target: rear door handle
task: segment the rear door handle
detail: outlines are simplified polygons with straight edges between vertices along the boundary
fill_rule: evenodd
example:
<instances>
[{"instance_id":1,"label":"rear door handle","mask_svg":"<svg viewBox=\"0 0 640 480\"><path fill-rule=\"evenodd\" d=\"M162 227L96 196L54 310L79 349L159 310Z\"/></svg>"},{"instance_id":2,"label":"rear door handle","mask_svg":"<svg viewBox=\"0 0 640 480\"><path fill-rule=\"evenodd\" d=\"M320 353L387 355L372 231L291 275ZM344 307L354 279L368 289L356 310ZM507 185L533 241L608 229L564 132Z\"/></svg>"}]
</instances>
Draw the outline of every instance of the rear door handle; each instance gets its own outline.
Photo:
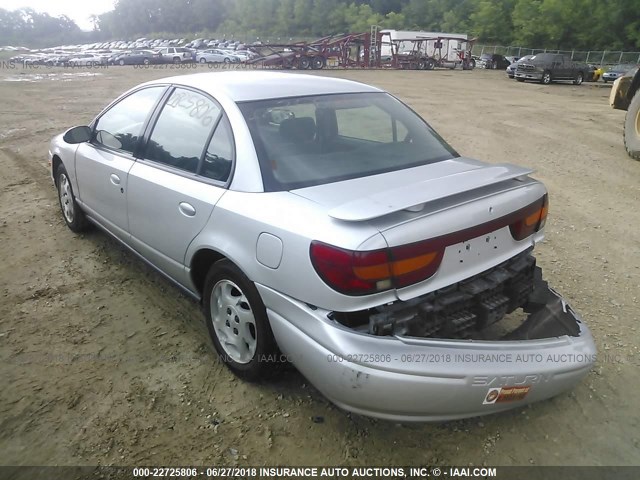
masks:
<instances>
[{"instance_id":1,"label":"rear door handle","mask_svg":"<svg viewBox=\"0 0 640 480\"><path fill-rule=\"evenodd\" d=\"M182 214L188 217L194 217L196 213L196 209L190 204L185 202L181 202L179 205L179 209Z\"/></svg>"},{"instance_id":2,"label":"rear door handle","mask_svg":"<svg viewBox=\"0 0 640 480\"><path fill-rule=\"evenodd\" d=\"M121 181L119 176L115 174L111 174L110 176L110 180L112 184L116 185L120 185L120 183Z\"/></svg>"}]
</instances>

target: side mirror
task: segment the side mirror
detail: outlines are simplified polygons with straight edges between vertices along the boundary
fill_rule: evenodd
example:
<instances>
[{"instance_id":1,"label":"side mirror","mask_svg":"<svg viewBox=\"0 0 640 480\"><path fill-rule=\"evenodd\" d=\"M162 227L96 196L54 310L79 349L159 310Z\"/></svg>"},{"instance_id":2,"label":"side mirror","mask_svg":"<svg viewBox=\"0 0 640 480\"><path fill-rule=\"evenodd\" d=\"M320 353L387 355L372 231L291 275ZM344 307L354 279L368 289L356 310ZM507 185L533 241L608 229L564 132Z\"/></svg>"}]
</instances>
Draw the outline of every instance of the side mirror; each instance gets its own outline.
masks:
<instances>
[{"instance_id":1,"label":"side mirror","mask_svg":"<svg viewBox=\"0 0 640 480\"><path fill-rule=\"evenodd\" d=\"M78 126L70 129L64 134L63 139L66 143L73 144L78 144L86 142L91 139L91 129L87 126Z\"/></svg>"}]
</instances>

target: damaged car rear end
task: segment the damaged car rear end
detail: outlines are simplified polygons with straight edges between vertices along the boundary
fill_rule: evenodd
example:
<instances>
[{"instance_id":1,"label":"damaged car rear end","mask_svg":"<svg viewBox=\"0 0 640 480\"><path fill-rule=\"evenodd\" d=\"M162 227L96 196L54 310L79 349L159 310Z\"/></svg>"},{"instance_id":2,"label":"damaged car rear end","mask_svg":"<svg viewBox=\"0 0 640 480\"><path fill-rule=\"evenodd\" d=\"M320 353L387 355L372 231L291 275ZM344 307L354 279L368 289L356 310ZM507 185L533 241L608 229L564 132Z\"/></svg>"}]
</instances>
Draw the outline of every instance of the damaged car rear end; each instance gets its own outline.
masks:
<instances>
[{"instance_id":1,"label":"damaged car rear end","mask_svg":"<svg viewBox=\"0 0 640 480\"><path fill-rule=\"evenodd\" d=\"M314 99L312 108L302 108L317 128L307 137L320 140L320 145L301 146L294 152L300 171L286 167L287 154L270 143L268 133L253 125L252 135L263 148L258 150L263 171L268 168L273 176L264 183L288 192L287 207L294 203L303 209L307 227L290 246L298 250L288 266L285 252L280 269L290 268L291 282L277 289L258 284L275 338L281 350L320 391L340 407L362 414L399 421L424 421L454 419L497 412L547 398L573 387L586 375L596 358L592 336L580 317L544 280L532 252L542 238L549 205L546 187L529 176L531 170L513 165L492 165L459 156L426 126L421 133L403 116L389 122L389 139L396 138L402 121L401 145L354 143L355 132L381 128L363 119L348 128L335 121L354 99L339 100ZM362 150L367 152L360 165L403 164L403 157L421 158L421 163L378 174L357 176L339 181L328 181L336 168L333 157L348 162ZM278 116L286 122L312 123L295 114L304 100L278 102ZM322 146L330 135L338 135L341 128L353 135ZM312 161L319 177L307 176L305 161ZM317 131L324 126L332 133Z\"/></svg>"}]
</instances>

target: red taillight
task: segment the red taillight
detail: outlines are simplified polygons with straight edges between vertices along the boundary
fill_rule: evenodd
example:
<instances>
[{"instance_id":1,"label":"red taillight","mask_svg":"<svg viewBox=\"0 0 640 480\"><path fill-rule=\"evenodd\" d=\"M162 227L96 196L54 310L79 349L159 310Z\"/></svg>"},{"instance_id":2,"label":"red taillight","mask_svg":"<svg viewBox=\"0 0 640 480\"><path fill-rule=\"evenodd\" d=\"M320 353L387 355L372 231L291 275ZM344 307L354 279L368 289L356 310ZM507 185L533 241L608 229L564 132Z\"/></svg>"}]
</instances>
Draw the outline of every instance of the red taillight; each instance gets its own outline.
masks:
<instances>
[{"instance_id":1,"label":"red taillight","mask_svg":"<svg viewBox=\"0 0 640 480\"><path fill-rule=\"evenodd\" d=\"M310 249L310 255L313 266L321 278L331 287L337 291L349 295L363 295L406 286L427 279L437 271L443 256L444 248L434 251L430 250L431 242L427 241L386 249L367 251L353 251L333 246L317 241L312 241Z\"/></svg>"},{"instance_id":2,"label":"red taillight","mask_svg":"<svg viewBox=\"0 0 640 480\"><path fill-rule=\"evenodd\" d=\"M395 288L402 288L426 280L435 274L441 264L446 247L482 236L508 226L514 240L523 240L542 228L545 223L548 211L548 199L546 194L537 201L517 211L482 224L427 240L401 246L369 251L351 251L316 241L311 242L310 255L313 266L320 277L332 288L341 293L349 295L365 295Z\"/></svg>"},{"instance_id":3,"label":"red taillight","mask_svg":"<svg viewBox=\"0 0 640 480\"><path fill-rule=\"evenodd\" d=\"M546 194L539 200L521 210L518 215L519 219L515 222L509 225L512 236L516 240L522 240L528 237L537 231L544 227L548 211L548 197Z\"/></svg>"}]
</instances>

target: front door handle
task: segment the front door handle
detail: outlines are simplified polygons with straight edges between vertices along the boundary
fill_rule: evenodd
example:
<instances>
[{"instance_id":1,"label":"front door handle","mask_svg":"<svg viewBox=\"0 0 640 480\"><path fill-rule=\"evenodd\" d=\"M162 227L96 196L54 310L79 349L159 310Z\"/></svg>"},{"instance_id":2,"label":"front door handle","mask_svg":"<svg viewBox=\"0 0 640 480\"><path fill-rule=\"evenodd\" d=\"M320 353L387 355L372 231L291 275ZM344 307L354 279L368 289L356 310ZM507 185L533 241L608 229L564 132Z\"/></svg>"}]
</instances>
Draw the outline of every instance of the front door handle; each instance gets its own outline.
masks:
<instances>
[{"instance_id":1,"label":"front door handle","mask_svg":"<svg viewBox=\"0 0 640 480\"><path fill-rule=\"evenodd\" d=\"M179 211L184 215L188 217L194 217L196 213L196 209L190 204L185 202L181 202L179 205Z\"/></svg>"},{"instance_id":2,"label":"front door handle","mask_svg":"<svg viewBox=\"0 0 640 480\"><path fill-rule=\"evenodd\" d=\"M119 176L115 174L111 174L110 176L110 180L112 184L116 185L120 185L120 183L121 181Z\"/></svg>"}]
</instances>

